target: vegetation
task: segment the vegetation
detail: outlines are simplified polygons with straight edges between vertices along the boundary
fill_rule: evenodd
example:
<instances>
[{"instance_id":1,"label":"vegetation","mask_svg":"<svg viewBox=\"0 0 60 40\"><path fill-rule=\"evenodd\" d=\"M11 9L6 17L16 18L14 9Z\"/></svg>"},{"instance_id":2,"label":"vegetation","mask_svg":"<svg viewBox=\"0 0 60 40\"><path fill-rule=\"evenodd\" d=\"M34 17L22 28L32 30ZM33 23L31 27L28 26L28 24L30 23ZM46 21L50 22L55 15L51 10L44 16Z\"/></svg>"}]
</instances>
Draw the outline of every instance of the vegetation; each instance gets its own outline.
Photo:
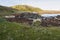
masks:
<instances>
[{"instance_id":1,"label":"vegetation","mask_svg":"<svg viewBox=\"0 0 60 40\"><path fill-rule=\"evenodd\" d=\"M53 11L49 10L51 11L40 9L41 8L36 8L31 6L25 5L15 5L17 6L8 7L4 6L0 6L0 16L5 15L9 15L13 13L17 13L23 11L34 12L38 12L40 14L48 13L51 14L60 13L60 11Z\"/></svg>"},{"instance_id":2,"label":"vegetation","mask_svg":"<svg viewBox=\"0 0 60 40\"><path fill-rule=\"evenodd\" d=\"M15 5L17 6L8 7L4 6L0 6L0 16L7 15L9 15L13 13L17 13L23 11L35 12L43 11L41 10L43 9L35 8L30 6L24 5Z\"/></svg>"},{"instance_id":3,"label":"vegetation","mask_svg":"<svg viewBox=\"0 0 60 40\"><path fill-rule=\"evenodd\" d=\"M40 26L40 23L39 22L35 22L34 24L30 26L30 25L20 23L10 22L6 21L4 18L0 17L0 40L60 40L60 27L50 26L52 27L44 27ZM18 11L30 11L33 12L33 11L37 12L38 10L38 12L43 11L41 9L37 8L35 8L27 6L20 6L20 4L17 8L16 6L13 8L2 6L0 6L0 16L4 15L8 15L12 13L14 13ZM14 9L15 8L17 9ZM19 10L18 9L19 7Z\"/></svg>"},{"instance_id":4,"label":"vegetation","mask_svg":"<svg viewBox=\"0 0 60 40\"><path fill-rule=\"evenodd\" d=\"M7 22L5 19L1 18L0 19L0 40L60 40L60 27L44 27L38 26L40 27L35 26L31 26L19 23L11 22Z\"/></svg>"},{"instance_id":5,"label":"vegetation","mask_svg":"<svg viewBox=\"0 0 60 40\"><path fill-rule=\"evenodd\" d=\"M15 5L17 6L12 6L12 8L14 8L20 11L24 11L35 12L39 12L43 10L41 9L30 6L24 5Z\"/></svg>"},{"instance_id":6,"label":"vegetation","mask_svg":"<svg viewBox=\"0 0 60 40\"><path fill-rule=\"evenodd\" d=\"M60 11L54 10L44 10L40 8L33 7L28 5L15 5L17 6L13 6L11 7L20 11L25 11L34 12L38 12L40 14L59 14L60 12Z\"/></svg>"},{"instance_id":7,"label":"vegetation","mask_svg":"<svg viewBox=\"0 0 60 40\"><path fill-rule=\"evenodd\" d=\"M17 11L19 11L10 7L2 6L0 6L0 16L5 15L9 15Z\"/></svg>"}]
</instances>

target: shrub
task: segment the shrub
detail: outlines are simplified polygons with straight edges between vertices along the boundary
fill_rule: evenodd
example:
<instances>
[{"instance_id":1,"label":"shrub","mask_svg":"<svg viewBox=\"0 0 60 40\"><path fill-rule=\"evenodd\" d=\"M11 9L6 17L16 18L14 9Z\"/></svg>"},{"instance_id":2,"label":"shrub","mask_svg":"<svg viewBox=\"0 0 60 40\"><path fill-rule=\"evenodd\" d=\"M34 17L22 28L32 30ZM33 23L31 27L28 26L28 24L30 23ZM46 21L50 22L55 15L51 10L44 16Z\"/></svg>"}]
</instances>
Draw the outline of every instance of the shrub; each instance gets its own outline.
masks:
<instances>
[{"instance_id":1,"label":"shrub","mask_svg":"<svg viewBox=\"0 0 60 40\"><path fill-rule=\"evenodd\" d=\"M8 22L2 19L0 21L2 20L4 21L0 22L0 40L60 40L60 27L34 27L34 29L32 25L32 27L30 26L25 25L18 23L12 22Z\"/></svg>"},{"instance_id":2,"label":"shrub","mask_svg":"<svg viewBox=\"0 0 60 40\"><path fill-rule=\"evenodd\" d=\"M33 23L33 26L39 27L41 22L39 21L37 21Z\"/></svg>"}]
</instances>

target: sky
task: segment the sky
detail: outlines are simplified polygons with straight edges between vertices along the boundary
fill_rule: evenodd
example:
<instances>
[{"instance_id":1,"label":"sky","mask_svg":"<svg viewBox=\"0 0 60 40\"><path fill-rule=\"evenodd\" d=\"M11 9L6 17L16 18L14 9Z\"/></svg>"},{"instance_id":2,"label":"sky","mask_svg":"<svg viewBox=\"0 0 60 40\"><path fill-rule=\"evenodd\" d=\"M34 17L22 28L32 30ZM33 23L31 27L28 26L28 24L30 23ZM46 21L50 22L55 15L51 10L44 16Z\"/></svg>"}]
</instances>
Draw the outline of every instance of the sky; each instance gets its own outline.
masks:
<instances>
[{"instance_id":1,"label":"sky","mask_svg":"<svg viewBox=\"0 0 60 40\"><path fill-rule=\"evenodd\" d=\"M19 5L30 5L31 6L40 8L44 10L60 10L60 0L0 0L0 5L6 6L10 6Z\"/></svg>"}]
</instances>

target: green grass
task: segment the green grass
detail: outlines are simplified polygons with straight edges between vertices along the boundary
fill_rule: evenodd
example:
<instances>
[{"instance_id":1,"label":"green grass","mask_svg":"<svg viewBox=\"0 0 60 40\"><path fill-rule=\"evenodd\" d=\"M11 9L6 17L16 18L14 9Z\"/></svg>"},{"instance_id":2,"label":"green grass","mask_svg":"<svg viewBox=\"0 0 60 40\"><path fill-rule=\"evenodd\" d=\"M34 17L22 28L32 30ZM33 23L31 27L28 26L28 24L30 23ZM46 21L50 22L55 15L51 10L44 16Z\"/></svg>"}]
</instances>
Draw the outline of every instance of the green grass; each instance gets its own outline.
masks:
<instances>
[{"instance_id":1,"label":"green grass","mask_svg":"<svg viewBox=\"0 0 60 40\"><path fill-rule=\"evenodd\" d=\"M4 19L0 19L0 40L60 40L60 27L35 27L27 25L17 23L13 22L12 23L10 22L5 21Z\"/></svg>"}]
</instances>

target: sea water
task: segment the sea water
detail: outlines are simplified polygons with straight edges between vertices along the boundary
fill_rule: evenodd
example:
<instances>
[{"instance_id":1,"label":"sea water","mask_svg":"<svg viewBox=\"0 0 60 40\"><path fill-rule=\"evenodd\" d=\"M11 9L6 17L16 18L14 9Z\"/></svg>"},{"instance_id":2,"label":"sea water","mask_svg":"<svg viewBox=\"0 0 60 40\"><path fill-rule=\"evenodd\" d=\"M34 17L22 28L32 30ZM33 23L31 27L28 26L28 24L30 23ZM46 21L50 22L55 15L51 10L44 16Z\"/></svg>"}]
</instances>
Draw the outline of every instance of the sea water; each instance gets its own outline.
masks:
<instances>
[{"instance_id":1,"label":"sea water","mask_svg":"<svg viewBox=\"0 0 60 40\"><path fill-rule=\"evenodd\" d=\"M51 16L55 16L60 15L60 14L42 14L41 16L47 17Z\"/></svg>"}]
</instances>

